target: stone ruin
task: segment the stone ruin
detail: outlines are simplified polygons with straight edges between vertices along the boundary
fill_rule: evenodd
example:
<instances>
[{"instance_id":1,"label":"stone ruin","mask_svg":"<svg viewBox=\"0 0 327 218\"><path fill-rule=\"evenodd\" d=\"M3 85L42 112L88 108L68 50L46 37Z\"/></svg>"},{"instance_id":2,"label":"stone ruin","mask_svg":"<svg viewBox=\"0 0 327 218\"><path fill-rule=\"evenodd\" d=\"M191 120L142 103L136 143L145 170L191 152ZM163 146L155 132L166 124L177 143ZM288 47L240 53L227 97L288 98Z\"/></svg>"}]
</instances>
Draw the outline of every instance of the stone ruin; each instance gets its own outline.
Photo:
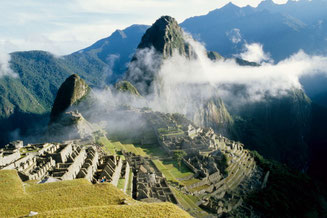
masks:
<instances>
[{"instance_id":1,"label":"stone ruin","mask_svg":"<svg viewBox=\"0 0 327 218\"><path fill-rule=\"evenodd\" d=\"M133 193L133 198L139 200L154 199L152 198L158 199L164 202L171 202L175 204L179 204L176 198L163 175L160 171L148 157L139 156L129 152L124 152L125 157L129 163L133 171L134 176Z\"/></svg>"},{"instance_id":2,"label":"stone ruin","mask_svg":"<svg viewBox=\"0 0 327 218\"><path fill-rule=\"evenodd\" d=\"M1 154L5 156L9 155L12 159L6 158L0 158L1 164L0 169L16 169L19 175L23 181L31 180L35 180L38 182L47 181L48 178L52 178L55 180L69 180L77 178L84 178L91 181L95 178L93 176L97 169L99 156L95 146L83 146L70 141L63 143L57 143L29 144L23 147L23 142L20 141L19 146L15 148L12 146L6 146L6 148L1 150Z\"/></svg>"},{"instance_id":3,"label":"stone ruin","mask_svg":"<svg viewBox=\"0 0 327 218\"><path fill-rule=\"evenodd\" d=\"M151 201L157 199L174 203L180 205L178 201L164 176L150 158L138 156L132 153L123 152L123 156L107 155L102 151L100 147L93 144L92 140L80 141L75 140L62 143L46 143L23 146L23 142L19 141L8 144L5 148L0 150L0 169L16 169L22 180L34 180L41 182L76 179L77 178L84 178L94 183L98 183L104 176L108 182L116 186L129 195L138 200ZM242 144L215 134L211 128L200 128L191 123L184 120L182 125L169 115L156 112L147 112L146 114L152 127L158 143L168 154L172 154L175 150L183 150L187 154L181 161L194 173L193 177L201 180L183 188L183 192L202 198L201 206L220 215L230 212L242 204L242 193L246 193L250 190L257 187L261 177L260 172L251 154L243 148ZM260 182L259 187L263 186Z\"/></svg>"},{"instance_id":4,"label":"stone ruin","mask_svg":"<svg viewBox=\"0 0 327 218\"><path fill-rule=\"evenodd\" d=\"M16 169L20 177L23 181L34 180L39 183L84 178L93 183L99 183L101 179L105 177L107 183L109 182L131 196L138 200L151 199L157 199L161 201L167 201L178 204L177 200L163 175L156 167L149 158L145 158L129 153L124 153L125 159L121 156L111 155L107 155L103 152L99 152L100 148L94 145L83 145L78 143L78 141L67 141L63 143L55 143L29 144L23 147L23 141L10 144L1 150L0 169Z\"/></svg>"},{"instance_id":5,"label":"stone ruin","mask_svg":"<svg viewBox=\"0 0 327 218\"><path fill-rule=\"evenodd\" d=\"M185 187L186 191L199 197L206 196L201 205L206 208L219 214L227 213L236 208L242 204L242 198L235 194L240 190L244 192L259 185L254 181L260 181L260 171L256 166L254 159L248 151L243 149L243 144L230 140L220 135L215 134L213 129L196 127L193 123L183 121L182 124L176 121L174 116L157 112L148 113L148 120L154 131L158 139L158 143L168 154L172 154L176 150L181 150L185 151L187 155L182 159L183 163L194 173L194 177L200 179L200 181L189 186Z\"/></svg>"},{"instance_id":6,"label":"stone ruin","mask_svg":"<svg viewBox=\"0 0 327 218\"><path fill-rule=\"evenodd\" d=\"M19 159L21 156L19 149L24 146L22 141L16 141L6 145L4 149L0 149L0 168L9 165Z\"/></svg>"}]
</instances>

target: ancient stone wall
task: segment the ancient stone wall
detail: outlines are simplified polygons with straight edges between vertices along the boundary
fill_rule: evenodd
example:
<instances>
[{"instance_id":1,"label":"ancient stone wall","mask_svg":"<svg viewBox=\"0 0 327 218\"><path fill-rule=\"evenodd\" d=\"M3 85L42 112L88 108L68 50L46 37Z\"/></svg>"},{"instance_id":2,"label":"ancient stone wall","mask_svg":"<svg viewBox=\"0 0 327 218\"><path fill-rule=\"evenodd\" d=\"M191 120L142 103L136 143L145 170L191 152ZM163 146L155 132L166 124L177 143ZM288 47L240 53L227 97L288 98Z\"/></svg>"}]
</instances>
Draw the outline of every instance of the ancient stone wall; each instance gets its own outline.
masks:
<instances>
[{"instance_id":1,"label":"ancient stone wall","mask_svg":"<svg viewBox=\"0 0 327 218\"><path fill-rule=\"evenodd\" d=\"M119 180L122 167L122 158L119 158L119 159L113 174L111 178L112 179L111 184L113 184L115 186L119 185L118 184L118 182Z\"/></svg>"},{"instance_id":2,"label":"ancient stone wall","mask_svg":"<svg viewBox=\"0 0 327 218\"><path fill-rule=\"evenodd\" d=\"M92 147L91 146L88 150L87 148L87 157L78 175L77 174L77 178L84 178L91 182L93 180L93 176L95 173L96 172L99 158L99 155L96 149Z\"/></svg>"},{"instance_id":3,"label":"ancient stone wall","mask_svg":"<svg viewBox=\"0 0 327 218\"><path fill-rule=\"evenodd\" d=\"M54 177L58 177L62 180L70 180L75 179L83 164L85 159L86 159L86 152L83 148L75 158L72 163L63 164L59 164L59 171L60 172L54 173Z\"/></svg>"},{"instance_id":4,"label":"ancient stone wall","mask_svg":"<svg viewBox=\"0 0 327 218\"><path fill-rule=\"evenodd\" d=\"M69 143L70 144L63 145L62 144L60 149L59 147L59 152L54 154L51 154L52 158L58 163L65 163L71 154L72 154L73 150L73 144Z\"/></svg>"},{"instance_id":5,"label":"ancient stone wall","mask_svg":"<svg viewBox=\"0 0 327 218\"><path fill-rule=\"evenodd\" d=\"M28 174L28 179L31 180L39 180L43 178L48 172L51 168L55 167L56 162L50 157L47 163L41 167L39 167L31 172L29 176Z\"/></svg>"},{"instance_id":6,"label":"ancient stone wall","mask_svg":"<svg viewBox=\"0 0 327 218\"><path fill-rule=\"evenodd\" d=\"M131 171L129 163L126 161L125 170L125 179L124 177L125 181L124 187L123 189L124 193L126 193L128 186L129 180L129 176Z\"/></svg>"},{"instance_id":7,"label":"ancient stone wall","mask_svg":"<svg viewBox=\"0 0 327 218\"><path fill-rule=\"evenodd\" d=\"M0 154L0 167L3 167L12 163L17 160L21 157L19 150L16 150L11 153L8 153L4 152Z\"/></svg>"}]
</instances>

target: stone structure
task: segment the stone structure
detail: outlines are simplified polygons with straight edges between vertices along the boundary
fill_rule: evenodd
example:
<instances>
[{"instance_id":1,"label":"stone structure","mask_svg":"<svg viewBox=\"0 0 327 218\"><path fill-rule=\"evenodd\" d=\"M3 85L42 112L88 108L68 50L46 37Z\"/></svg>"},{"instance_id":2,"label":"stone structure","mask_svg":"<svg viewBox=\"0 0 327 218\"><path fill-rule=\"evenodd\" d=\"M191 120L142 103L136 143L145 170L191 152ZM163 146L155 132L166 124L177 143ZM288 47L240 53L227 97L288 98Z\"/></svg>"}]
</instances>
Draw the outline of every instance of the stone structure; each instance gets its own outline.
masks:
<instances>
[{"instance_id":1,"label":"stone structure","mask_svg":"<svg viewBox=\"0 0 327 218\"><path fill-rule=\"evenodd\" d=\"M77 174L77 178L84 178L91 182L92 181L94 180L93 176L95 173L97 169L99 159L99 155L96 148L93 146L91 147L89 147L86 152L87 154L86 160L85 161L78 175Z\"/></svg>"},{"instance_id":2,"label":"stone structure","mask_svg":"<svg viewBox=\"0 0 327 218\"><path fill-rule=\"evenodd\" d=\"M73 144L71 141L70 143L61 145L60 146L57 152L55 153L50 154L50 155L56 162L61 163L65 163L71 154L72 154L73 150Z\"/></svg>"},{"instance_id":3,"label":"stone structure","mask_svg":"<svg viewBox=\"0 0 327 218\"><path fill-rule=\"evenodd\" d=\"M81 168L87 156L85 148L76 147L75 149L75 146L73 151L65 163L57 163L56 167L51 175L52 177L63 180L70 180L75 179Z\"/></svg>"},{"instance_id":4,"label":"stone structure","mask_svg":"<svg viewBox=\"0 0 327 218\"><path fill-rule=\"evenodd\" d=\"M112 184L116 186L118 185L118 182L120 178L123 162L122 158L118 156L112 156L105 156L100 159L99 164L99 168L97 173L96 178L100 179L104 177Z\"/></svg>"},{"instance_id":5,"label":"stone structure","mask_svg":"<svg viewBox=\"0 0 327 218\"><path fill-rule=\"evenodd\" d=\"M146 157L142 157L129 152L124 152L125 157L129 163L133 171L134 176L133 193L133 198L138 199L136 200L150 199L154 198L163 201L168 201L173 203L178 204L176 197L175 197L162 173L160 171L153 163L150 159Z\"/></svg>"},{"instance_id":6,"label":"stone structure","mask_svg":"<svg viewBox=\"0 0 327 218\"><path fill-rule=\"evenodd\" d=\"M236 197L233 193L240 189L248 189L257 186L256 182L260 176L260 170L257 169L254 159L248 151L243 149L243 144L230 140L220 135L215 134L212 128L200 128L181 116L160 113L158 112L146 112L145 116L152 127L158 139L158 143L168 154L172 154L176 150L181 150L185 151L187 155L182 159L183 163L195 174L193 176L201 180L186 187L186 191L200 197L207 196L203 201L202 206L219 214L229 212L242 204L242 198Z\"/></svg>"},{"instance_id":7,"label":"stone structure","mask_svg":"<svg viewBox=\"0 0 327 218\"><path fill-rule=\"evenodd\" d=\"M3 151L5 150L0 151L0 167L4 167L12 163L17 160L21 157L20 153L18 149L14 150L7 151L9 150L7 150Z\"/></svg>"},{"instance_id":8,"label":"stone structure","mask_svg":"<svg viewBox=\"0 0 327 218\"><path fill-rule=\"evenodd\" d=\"M97 150L94 146L82 146L71 141L61 144L56 143L30 144L22 147L23 142L10 143L6 148L1 150L2 155L10 157L10 161L7 157L0 159L1 165L0 169L16 169L18 173L23 181L29 180L46 181L48 177L57 180L67 180L74 179L78 176L80 178L85 178L92 181L97 168L99 157Z\"/></svg>"}]
</instances>

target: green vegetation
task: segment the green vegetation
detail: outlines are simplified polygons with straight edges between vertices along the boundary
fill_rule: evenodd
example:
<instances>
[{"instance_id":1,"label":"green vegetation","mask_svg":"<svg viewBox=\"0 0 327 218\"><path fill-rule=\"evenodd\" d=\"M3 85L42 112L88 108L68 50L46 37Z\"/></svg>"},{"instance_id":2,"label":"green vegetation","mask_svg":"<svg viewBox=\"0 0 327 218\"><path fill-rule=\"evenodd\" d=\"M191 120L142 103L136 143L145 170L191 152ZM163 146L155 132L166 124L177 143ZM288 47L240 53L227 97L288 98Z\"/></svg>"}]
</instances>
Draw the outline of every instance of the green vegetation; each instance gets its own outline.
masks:
<instances>
[{"instance_id":1,"label":"green vegetation","mask_svg":"<svg viewBox=\"0 0 327 218\"><path fill-rule=\"evenodd\" d=\"M124 216L129 217L160 217L164 216L169 217L190 217L187 213L171 203L159 203L154 204L142 203L134 200L109 183L93 185L86 180L82 179L42 184L22 183L16 171L12 170L0 170L0 200L1 204L0 211L0 217L20 217L28 215L30 211L37 211L41 217L120 217ZM129 205L121 205L123 200L128 201Z\"/></svg>"},{"instance_id":2,"label":"green vegetation","mask_svg":"<svg viewBox=\"0 0 327 218\"><path fill-rule=\"evenodd\" d=\"M163 128L159 128L158 131L161 134L165 136L181 135L185 134L184 133L184 131L180 129Z\"/></svg>"},{"instance_id":3,"label":"green vegetation","mask_svg":"<svg viewBox=\"0 0 327 218\"><path fill-rule=\"evenodd\" d=\"M178 201L183 207L183 208L194 216L199 217L208 217L208 214L204 211L196 204L199 200L197 197L189 195L184 194L175 188L172 187L171 189Z\"/></svg>"},{"instance_id":4,"label":"green vegetation","mask_svg":"<svg viewBox=\"0 0 327 218\"><path fill-rule=\"evenodd\" d=\"M52 108L51 115L51 119L52 121L57 118L62 113L66 110L72 105L76 105L84 99L86 98L86 97L90 92L90 87L86 84L84 80L80 78L77 74L73 74L65 80L63 84L60 87L58 91Z\"/></svg>"},{"instance_id":5,"label":"green vegetation","mask_svg":"<svg viewBox=\"0 0 327 218\"><path fill-rule=\"evenodd\" d=\"M119 81L119 82L115 84L115 87L118 91L123 92L129 93L129 94L137 96L141 96L137 89L129 82L127 81Z\"/></svg>"},{"instance_id":6,"label":"green vegetation","mask_svg":"<svg viewBox=\"0 0 327 218\"><path fill-rule=\"evenodd\" d=\"M96 141L99 145L103 146L103 150L109 154L114 155L118 152L123 150L127 152L131 152L137 155L143 156L147 156L147 155L143 150L142 148L138 147L136 147L132 144L122 144L121 142L117 141L113 142L110 140L105 136L98 136L100 137L96 137Z\"/></svg>"},{"instance_id":7,"label":"green vegetation","mask_svg":"<svg viewBox=\"0 0 327 218\"><path fill-rule=\"evenodd\" d=\"M127 195L131 196L132 194L132 189L131 188L133 180L133 173L131 169L129 175L128 186L126 192Z\"/></svg>"},{"instance_id":8,"label":"green vegetation","mask_svg":"<svg viewBox=\"0 0 327 218\"><path fill-rule=\"evenodd\" d=\"M117 187L118 189L123 190L124 189L125 179L119 179Z\"/></svg>"},{"instance_id":9,"label":"green vegetation","mask_svg":"<svg viewBox=\"0 0 327 218\"><path fill-rule=\"evenodd\" d=\"M174 183L179 185L186 186L193 184L200 181L200 180L192 178L192 179L183 180L183 178L188 177L193 175L193 174L183 163L179 169L178 164L176 160L163 161L157 160L153 160L153 162L156 166L165 176L167 180Z\"/></svg>"},{"instance_id":10,"label":"green vegetation","mask_svg":"<svg viewBox=\"0 0 327 218\"><path fill-rule=\"evenodd\" d=\"M163 150L160 146L152 145L135 145L137 148L138 149L142 150L145 154L154 158L158 158L167 157L167 153L164 151Z\"/></svg>"},{"instance_id":11,"label":"green vegetation","mask_svg":"<svg viewBox=\"0 0 327 218\"><path fill-rule=\"evenodd\" d=\"M266 158L273 159L285 163L293 168L299 169L303 169L305 164L309 158L309 150L308 146L305 142L309 134L311 114L311 104L310 100L302 90L298 89L290 90L281 97L266 97L264 102L262 101L246 105L240 110L239 117L234 117L235 122L233 127L234 133L232 139L236 141L240 141L249 149L258 151L261 154Z\"/></svg>"},{"instance_id":12,"label":"green vegetation","mask_svg":"<svg viewBox=\"0 0 327 218\"><path fill-rule=\"evenodd\" d=\"M116 153L116 146L109 141L106 136L101 136L103 137L100 137L96 139L96 143L103 146L103 150L107 153L111 155L115 155Z\"/></svg>"},{"instance_id":13,"label":"green vegetation","mask_svg":"<svg viewBox=\"0 0 327 218\"><path fill-rule=\"evenodd\" d=\"M159 170L163 173L167 180L171 182L179 185L186 186L190 185L199 181L198 179L193 179L195 178L183 180L187 177L191 177L193 174L185 165L183 162L179 163L178 159L170 158L169 159L169 155L158 145L137 145L136 149L142 150L143 153L148 156L151 156L153 162Z\"/></svg>"},{"instance_id":14,"label":"green vegetation","mask_svg":"<svg viewBox=\"0 0 327 218\"><path fill-rule=\"evenodd\" d=\"M179 168L181 168L182 160L186 155L187 155L185 151L181 150L176 150L172 153L174 154L173 158L177 161Z\"/></svg>"},{"instance_id":15,"label":"green vegetation","mask_svg":"<svg viewBox=\"0 0 327 218\"><path fill-rule=\"evenodd\" d=\"M10 63L11 68L18 76L17 78L7 77L0 78L0 145L8 142L10 132L19 129L22 136L29 135L31 131L35 135L36 130L40 131L39 125L43 126L47 125L50 112L58 90L62 83L72 74L77 73L91 86L101 86L107 77L107 72L104 70L107 65L92 53L77 53L59 58L47 52L41 51L28 51L26 52L15 52L10 54L11 58Z\"/></svg>"},{"instance_id":16,"label":"green vegetation","mask_svg":"<svg viewBox=\"0 0 327 218\"><path fill-rule=\"evenodd\" d=\"M264 158L255 151L252 153L259 166L263 168L264 172L270 171L270 175L267 183L267 187L254 193L246 200L255 210L270 217L322 217L326 214L327 208L326 199L322 196L326 195L326 191L315 185L313 181L306 175L300 172L292 171L285 166L275 161L271 161Z\"/></svg>"}]
</instances>

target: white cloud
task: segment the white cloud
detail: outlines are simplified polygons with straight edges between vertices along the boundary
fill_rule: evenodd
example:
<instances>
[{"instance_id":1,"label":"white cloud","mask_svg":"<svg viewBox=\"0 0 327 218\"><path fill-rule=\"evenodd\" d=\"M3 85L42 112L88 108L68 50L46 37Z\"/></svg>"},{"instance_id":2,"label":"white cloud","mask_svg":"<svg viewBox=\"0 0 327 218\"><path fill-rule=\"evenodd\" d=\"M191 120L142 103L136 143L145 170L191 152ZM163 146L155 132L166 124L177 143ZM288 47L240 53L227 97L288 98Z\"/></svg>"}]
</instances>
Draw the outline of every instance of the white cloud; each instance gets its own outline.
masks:
<instances>
[{"instance_id":1,"label":"white cloud","mask_svg":"<svg viewBox=\"0 0 327 218\"><path fill-rule=\"evenodd\" d=\"M260 63L269 61L273 61L270 59L270 55L264 52L263 47L261 44L257 43L254 43L250 44L245 44L244 47L243 53L235 56L239 56L241 59L246 60L252 62Z\"/></svg>"},{"instance_id":2,"label":"white cloud","mask_svg":"<svg viewBox=\"0 0 327 218\"><path fill-rule=\"evenodd\" d=\"M173 0L126 0L122 1L106 0L75 0L71 1L59 0L54 1L48 0L2 0L0 6L1 13L0 16L1 21L0 28L0 41L9 41L14 44L11 48L17 47L17 50L24 50L25 48L46 50L51 49L50 52L63 55L73 52L91 44L101 38L109 36L116 29L123 29L133 24L151 24L158 18L163 15L169 15L174 17L180 22L189 17L199 15L206 14L211 10L221 7L231 1L227 0L218 1L214 0ZM248 4L255 6L261 2L261 0L232 0L232 2L240 6L244 6ZM44 43L39 43L38 40L29 40L37 35L42 35L42 37L50 40L54 46L48 46ZM9 48L6 52L13 52Z\"/></svg>"},{"instance_id":3,"label":"white cloud","mask_svg":"<svg viewBox=\"0 0 327 218\"><path fill-rule=\"evenodd\" d=\"M16 74L11 70L9 62L10 62L10 55L7 53L0 50L0 78L6 76L14 77L15 78L19 76Z\"/></svg>"},{"instance_id":4,"label":"white cloud","mask_svg":"<svg viewBox=\"0 0 327 218\"><path fill-rule=\"evenodd\" d=\"M240 30L241 29L235 28L233 29L228 32L226 32L226 34L233 43L236 44L242 41L242 36Z\"/></svg>"},{"instance_id":5,"label":"white cloud","mask_svg":"<svg viewBox=\"0 0 327 218\"><path fill-rule=\"evenodd\" d=\"M160 85L166 91L161 91L161 95L167 95L159 98L160 100L167 99L172 102L167 104L175 109L182 108L181 103L187 104L190 99L187 93L197 93L196 96L203 90L210 90L210 87L215 87L219 90L208 94L208 98L217 94L224 98L231 98L234 102L253 101L258 101L263 99L265 95L278 96L282 95L295 88L302 89L299 79L303 76L324 73L327 75L327 57L317 56L310 56L301 51L278 63L263 63L260 67L240 66L232 60L222 60L217 62L213 62L207 58L204 47L196 41L188 40L195 49L198 56L197 60L190 60L176 54L172 58L165 60L160 71ZM233 85L244 87L241 96L233 96L234 92ZM201 86L200 90L195 88ZM174 106L176 102L180 105Z\"/></svg>"}]
</instances>

